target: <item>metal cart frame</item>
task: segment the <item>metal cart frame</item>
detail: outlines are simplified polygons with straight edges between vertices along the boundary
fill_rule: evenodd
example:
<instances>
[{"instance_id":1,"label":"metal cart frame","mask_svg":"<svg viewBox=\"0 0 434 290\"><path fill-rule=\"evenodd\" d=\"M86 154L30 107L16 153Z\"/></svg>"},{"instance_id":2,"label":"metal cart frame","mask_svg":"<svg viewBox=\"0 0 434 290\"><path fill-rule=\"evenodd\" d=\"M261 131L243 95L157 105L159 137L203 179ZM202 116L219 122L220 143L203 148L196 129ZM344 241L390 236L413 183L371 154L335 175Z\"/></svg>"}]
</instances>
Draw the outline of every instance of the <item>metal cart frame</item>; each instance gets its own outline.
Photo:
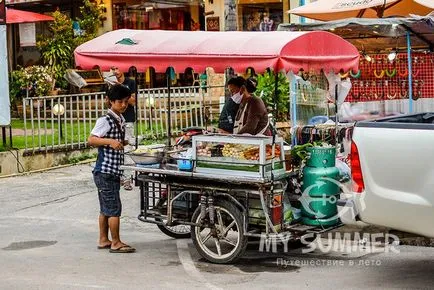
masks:
<instances>
[{"instance_id":1,"label":"metal cart frame","mask_svg":"<svg viewBox=\"0 0 434 290\"><path fill-rule=\"evenodd\" d=\"M187 172L170 169L149 168L134 166L123 166L123 169L137 172L136 183L140 188L140 199L141 209L138 219L144 222L156 224L164 233L176 238L186 238L190 236L190 232L184 231L177 232L175 228L181 226L191 226L191 236L198 252L207 260L214 263L233 263L242 256L246 248L248 237L278 239L283 235L297 241L307 233L321 233L337 227L323 228L298 224L284 226L282 216L278 224L272 222L271 203L273 196L280 195L283 201L287 179L290 173L274 176L274 182L266 178L246 177L240 180L239 176L215 175L207 173ZM225 222L218 214L218 209L226 211L226 215L236 217L229 225L238 230L238 240L234 244L234 248L230 255L215 255L201 243L198 232L209 228L208 239L223 240L227 237L221 236L218 230L230 232L235 229L222 229ZM255 209L263 212L263 218L258 218L251 215L251 200L259 201L260 207ZM176 204L183 197L187 198L183 201L186 206L184 210L176 209ZM164 200L166 207L159 205L160 200ZM255 219L264 219L265 223L258 223ZM163 192L167 193L165 198Z\"/></svg>"}]
</instances>

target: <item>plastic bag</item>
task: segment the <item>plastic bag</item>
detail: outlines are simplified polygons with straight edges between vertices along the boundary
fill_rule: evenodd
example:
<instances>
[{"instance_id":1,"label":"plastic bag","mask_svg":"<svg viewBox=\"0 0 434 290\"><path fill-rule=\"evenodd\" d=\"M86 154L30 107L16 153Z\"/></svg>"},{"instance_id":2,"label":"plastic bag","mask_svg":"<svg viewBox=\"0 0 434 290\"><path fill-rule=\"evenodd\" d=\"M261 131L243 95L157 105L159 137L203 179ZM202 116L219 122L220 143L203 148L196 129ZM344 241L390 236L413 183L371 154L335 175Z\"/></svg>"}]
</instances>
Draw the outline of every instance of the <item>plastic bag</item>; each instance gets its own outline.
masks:
<instances>
[{"instance_id":1,"label":"plastic bag","mask_svg":"<svg viewBox=\"0 0 434 290\"><path fill-rule=\"evenodd\" d=\"M68 83L77 87L81 89L83 87L87 86L87 83L84 78L81 77L76 71L72 69L68 69L65 74L64 77L68 82Z\"/></svg>"},{"instance_id":2,"label":"plastic bag","mask_svg":"<svg viewBox=\"0 0 434 290\"><path fill-rule=\"evenodd\" d=\"M346 163L339 159L336 159L336 162L335 167L338 168L341 179L344 178L351 178L351 170L349 166Z\"/></svg>"},{"instance_id":3,"label":"plastic bag","mask_svg":"<svg viewBox=\"0 0 434 290\"><path fill-rule=\"evenodd\" d=\"M332 72L325 74L329 84L329 99L334 101L335 99L335 95L336 83L338 86L338 106L342 105L344 103L347 96L350 91L352 86L351 82L349 78L342 80L339 74L335 74Z\"/></svg>"}]
</instances>

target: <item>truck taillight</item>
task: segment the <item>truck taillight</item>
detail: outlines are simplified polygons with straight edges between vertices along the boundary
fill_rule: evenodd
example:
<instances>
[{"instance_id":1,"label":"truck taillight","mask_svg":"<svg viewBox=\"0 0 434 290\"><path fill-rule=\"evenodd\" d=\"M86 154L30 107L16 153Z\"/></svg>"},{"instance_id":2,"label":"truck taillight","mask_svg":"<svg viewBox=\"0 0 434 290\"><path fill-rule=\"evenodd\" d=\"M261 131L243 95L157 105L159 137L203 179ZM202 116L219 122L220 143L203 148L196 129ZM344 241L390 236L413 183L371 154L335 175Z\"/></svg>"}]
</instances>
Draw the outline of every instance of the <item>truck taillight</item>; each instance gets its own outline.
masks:
<instances>
[{"instance_id":1,"label":"truck taillight","mask_svg":"<svg viewBox=\"0 0 434 290\"><path fill-rule=\"evenodd\" d=\"M359 155L358 149L354 141L351 144L351 153L350 160L351 164L352 186L352 191L358 193L359 193L363 192L365 188L364 183L362 172Z\"/></svg>"}]
</instances>

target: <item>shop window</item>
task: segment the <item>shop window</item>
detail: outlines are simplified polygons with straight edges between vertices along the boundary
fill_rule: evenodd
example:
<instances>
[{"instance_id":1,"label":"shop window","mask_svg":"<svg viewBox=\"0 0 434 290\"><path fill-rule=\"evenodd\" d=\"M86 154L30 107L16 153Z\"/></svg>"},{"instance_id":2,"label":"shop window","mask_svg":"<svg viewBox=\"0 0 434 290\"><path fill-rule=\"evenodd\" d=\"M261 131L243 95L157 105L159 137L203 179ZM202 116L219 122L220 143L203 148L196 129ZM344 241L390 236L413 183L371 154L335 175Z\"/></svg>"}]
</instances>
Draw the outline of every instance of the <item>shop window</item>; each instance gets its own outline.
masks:
<instances>
[{"instance_id":1,"label":"shop window","mask_svg":"<svg viewBox=\"0 0 434 290\"><path fill-rule=\"evenodd\" d=\"M242 25L241 26L243 31L273 31L277 30L278 25L283 22L283 5L280 3L275 3L271 4L270 3L266 4L242 5L241 10L242 11L241 20Z\"/></svg>"},{"instance_id":2,"label":"shop window","mask_svg":"<svg viewBox=\"0 0 434 290\"><path fill-rule=\"evenodd\" d=\"M115 3L113 6L113 29L142 29L181 30L188 30L197 29L195 25L192 26L192 20L189 6L184 6L186 7L179 6L175 8L165 9L151 9L142 5L128 5L125 3Z\"/></svg>"}]
</instances>

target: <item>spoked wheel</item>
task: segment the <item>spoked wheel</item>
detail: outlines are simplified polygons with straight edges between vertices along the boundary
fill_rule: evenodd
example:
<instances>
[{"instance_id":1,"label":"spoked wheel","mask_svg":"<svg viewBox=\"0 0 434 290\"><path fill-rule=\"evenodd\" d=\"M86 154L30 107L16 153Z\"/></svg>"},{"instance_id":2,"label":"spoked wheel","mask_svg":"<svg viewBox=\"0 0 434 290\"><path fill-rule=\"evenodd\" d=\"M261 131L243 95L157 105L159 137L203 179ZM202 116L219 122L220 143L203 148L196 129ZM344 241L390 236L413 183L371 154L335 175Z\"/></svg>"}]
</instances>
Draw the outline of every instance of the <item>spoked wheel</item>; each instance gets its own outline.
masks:
<instances>
[{"instance_id":1,"label":"spoked wheel","mask_svg":"<svg viewBox=\"0 0 434 290\"><path fill-rule=\"evenodd\" d=\"M191 227L187 225L166 226L166 225L157 224L158 228L164 233L169 236L177 239L190 238L191 236ZM167 201L167 199L166 198L161 198L158 202L157 204L157 208L162 208L166 205ZM158 221L166 223L166 221L161 218L155 218L156 221Z\"/></svg>"},{"instance_id":2,"label":"spoked wheel","mask_svg":"<svg viewBox=\"0 0 434 290\"><path fill-rule=\"evenodd\" d=\"M169 226L158 224L157 223L158 228L165 234L169 236L177 239L181 239L190 238L191 236L191 226L187 225L183 225ZM161 219L157 218L154 220L159 221L164 221Z\"/></svg>"},{"instance_id":3,"label":"spoked wheel","mask_svg":"<svg viewBox=\"0 0 434 290\"><path fill-rule=\"evenodd\" d=\"M247 246L247 239L244 235L243 219L242 214L236 206L227 201L215 201L215 220L214 225L209 225L209 208L206 209L206 217L202 222L200 215L200 205L193 214L192 221L195 223L202 223L203 226L191 226L191 234L193 242L200 255L212 263L222 264L235 262L244 253Z\"/></svg>"}]
</instances>

